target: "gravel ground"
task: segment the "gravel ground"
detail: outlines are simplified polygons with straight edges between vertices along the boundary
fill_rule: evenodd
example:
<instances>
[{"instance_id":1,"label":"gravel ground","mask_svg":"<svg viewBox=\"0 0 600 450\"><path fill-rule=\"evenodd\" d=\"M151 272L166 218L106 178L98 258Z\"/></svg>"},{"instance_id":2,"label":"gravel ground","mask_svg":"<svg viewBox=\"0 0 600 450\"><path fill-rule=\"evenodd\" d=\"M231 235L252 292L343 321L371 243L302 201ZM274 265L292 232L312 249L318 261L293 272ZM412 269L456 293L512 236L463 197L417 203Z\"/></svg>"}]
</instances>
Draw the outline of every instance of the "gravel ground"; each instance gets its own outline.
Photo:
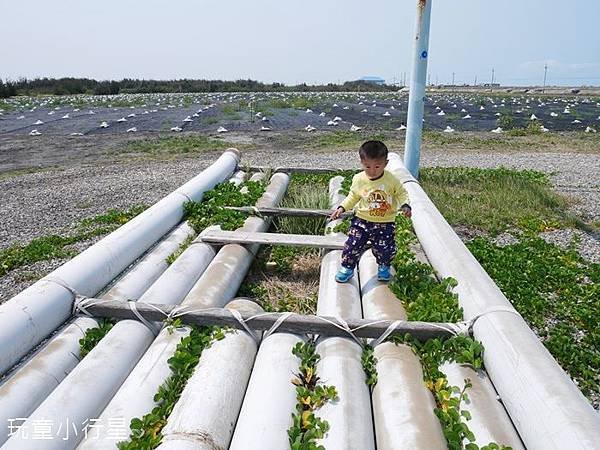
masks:
<instances>
[{"instance_id":1,"label":"gravel ground","mask_svg":"<svg viewBox=\"0 0 600 450\"><path fill-rule=\"evenodd\" d=\"M218 157L221 152L211 152L192 158L167 161L136 161L87 165L75 165L62 169L55 169L0 179L0 250L16 243L25 243L37 237L54 233L68 233L81 219L103 213L110 208L125 209L138 204L153 204L194 176ZM575 198L574 211L587 220L600 220L600 157L592 154L523 153L517 154L486 154L430 152L422 155L423 166L453 166L494 167L501 166L533 169L552 174L551 179L558 191ZM270 166L353 168L359 167L356 152L320 153L269 150L247 150L243 156L243 164ZM58 267L63 261L47 261L14 271L0 278L0 303L23 289L38 277ZM580 248L582 255L592 261L600 262L600 237L573 230L562 230L544 235L546 239L561 244L567 243L574 234L580 235L581 241Z\"/></svg>"}]
</instances>

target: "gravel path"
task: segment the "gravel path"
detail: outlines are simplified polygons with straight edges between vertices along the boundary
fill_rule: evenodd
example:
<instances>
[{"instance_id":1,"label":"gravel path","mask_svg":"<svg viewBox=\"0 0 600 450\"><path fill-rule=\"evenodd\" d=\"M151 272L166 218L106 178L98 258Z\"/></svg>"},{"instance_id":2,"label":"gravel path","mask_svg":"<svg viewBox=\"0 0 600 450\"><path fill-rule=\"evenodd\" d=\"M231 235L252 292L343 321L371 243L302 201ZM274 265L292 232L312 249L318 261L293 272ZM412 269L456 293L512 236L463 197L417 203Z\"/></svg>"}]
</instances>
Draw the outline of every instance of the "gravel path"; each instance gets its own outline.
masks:
<instances>
[{"instance_id":1,"label":"gravel path","mask_svg":"<svg viewBox=\"0 0 600 450\"><path fill-rule=\"evenodd\" d=\"M80 165L58 170L51 170L0 179L0 250L16 243L25 243L37 237L54 233L68 233L81 219L103 213L110 208L125 209L138 204L153 204L194 176L218 157L221 152L210 152L194 158L170 161L137 161L115 164ZM600 156L588 154L527 153L513 154L482 154L430 152L422 155L423 166L439 166L506 167L535 169L551 174L551 179L557 190L576 199L573 210L587 220L600 220ZM252 165L310 167L358 168L358 160L355 152L324 153L265 150L252 150L244 152L243 163ZM60 265L61 261L47 261L13 271L0 279L0 302L9 298L39 277ZM600 263L600 237L571 230L545 234L545 238L564 244L576 233L581 237L581 253L590 260Z\"/></svg>"}]
</instances>

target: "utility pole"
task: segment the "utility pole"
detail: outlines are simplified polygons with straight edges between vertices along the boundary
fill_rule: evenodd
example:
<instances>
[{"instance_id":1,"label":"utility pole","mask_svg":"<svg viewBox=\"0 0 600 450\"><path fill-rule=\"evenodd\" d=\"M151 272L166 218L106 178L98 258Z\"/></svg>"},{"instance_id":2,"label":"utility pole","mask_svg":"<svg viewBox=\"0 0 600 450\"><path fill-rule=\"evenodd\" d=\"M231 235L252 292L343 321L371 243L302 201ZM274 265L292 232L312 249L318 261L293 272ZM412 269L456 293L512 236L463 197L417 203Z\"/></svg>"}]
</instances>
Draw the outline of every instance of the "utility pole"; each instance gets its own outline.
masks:
<instances>
[{"instance_id":1,"label":"utility pole","mask_svg":"<svg viewBox=\"0 0 600 450\"><path fill-rule=\"evenodd\" d=\"M453 72L452 75L452 86L456 85L455 84L455 72Z\"/></svg>"},{"instance_id":2,"label":"utility pole","mask_svg":"<svg viewBox=\"0 0 600 450\"><path fill-rule=\"evenodd\" d=\"M543 86L542 93L546 92L545 91L546 82L547 76L547 69L548 67L546 62L544 68L544 73Z\"/></svg>"},{"instance_id":3,"label":"utility pole","mask_svg":"<svg viewBox=\"0 0 600 450\"><path fill-rule=\"evenodd\" d=\"M492 93L494 81L494 76L495 72L494 68L492 68L491 77L490 93L491 91Z\"/></svg>"},{"instance_id":4,"label":"utility pole","mask_svg":"<svg viewBox=\"0 0 600 450\"><path fill-rule=\"evenodd\" d=\"M477 75L475 75L474 84L475 88L477 85Z\"/></svg>"},{"instance_id":5,"label":"utility pole","mask_svg":"<svg viewBox=\"0 0 600 450\"><path fill-rule=\"evenodd\" d=\"M425 83L427 76L427 66L429 54L428 49L432 0L427 1L417 0L417 12L415 24L412 64L408 105L407 125L404 158L404 164L411 174L418 179L423 122L425 91Z\"/></svg>"}]
</instances>

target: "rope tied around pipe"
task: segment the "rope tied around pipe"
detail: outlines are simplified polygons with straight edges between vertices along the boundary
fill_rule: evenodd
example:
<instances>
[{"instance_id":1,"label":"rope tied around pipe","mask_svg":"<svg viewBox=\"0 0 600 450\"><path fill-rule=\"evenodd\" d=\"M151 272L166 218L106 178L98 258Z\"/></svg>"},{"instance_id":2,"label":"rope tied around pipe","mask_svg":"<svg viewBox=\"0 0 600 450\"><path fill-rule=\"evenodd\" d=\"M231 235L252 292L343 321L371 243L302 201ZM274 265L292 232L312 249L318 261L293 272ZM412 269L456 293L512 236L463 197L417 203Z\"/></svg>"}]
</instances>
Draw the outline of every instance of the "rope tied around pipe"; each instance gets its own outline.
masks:
<instances>
[{"instance_id":1,"label":"rope tied around pipe","mask_svg":"<svg viewBox=\"0 0 600 450\"><path fill-rule=\"evenodd\" d=\"M78 292L78 291L73 288L66 283L65 281L60 278L56 276L48 276L44 278L43 277L43 281L47 281L48 282L53 283L65 289L73 296L73 300L74 300L81 296Z\"/></svg>"},{"instance_id":2,"label":"rope tied around pipe","mask_svg":"<svg viewBox=\"0 0 600 450\"><path fill-rule=\"evenodd\" d=\"M467 328L467 334L472 336L473 332L473 328L475 324L480 318L485 316L491 313L502 312L510 313L516 315L522 319L522 316L513 307L513 309L505 307L498 307L496 308L492 308L484 311L478 314L466 322L463 322Z\"/></svg>"}]
</instances>

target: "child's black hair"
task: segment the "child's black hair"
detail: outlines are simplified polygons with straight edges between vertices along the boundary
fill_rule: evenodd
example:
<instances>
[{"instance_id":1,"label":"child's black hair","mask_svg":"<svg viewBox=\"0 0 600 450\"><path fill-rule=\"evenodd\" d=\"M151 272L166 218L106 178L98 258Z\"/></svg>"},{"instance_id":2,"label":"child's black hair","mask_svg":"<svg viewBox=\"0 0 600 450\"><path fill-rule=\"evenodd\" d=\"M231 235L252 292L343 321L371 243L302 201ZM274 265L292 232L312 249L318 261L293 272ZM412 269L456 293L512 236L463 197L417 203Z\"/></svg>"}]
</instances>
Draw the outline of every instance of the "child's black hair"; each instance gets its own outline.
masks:
<instances>
[{"instance_id":1,"label":"child's black hair","mask_svg":"<svg viewBox=\"0 0 600 450\"><path fill-rule=\"evenodd\" d=\"M359 155L361 160L370 159L387 159L388 153L388 149L384 143L380 141L376 140L371 140L363 143L359 150Z\"/></svg>"}]
</instances>

